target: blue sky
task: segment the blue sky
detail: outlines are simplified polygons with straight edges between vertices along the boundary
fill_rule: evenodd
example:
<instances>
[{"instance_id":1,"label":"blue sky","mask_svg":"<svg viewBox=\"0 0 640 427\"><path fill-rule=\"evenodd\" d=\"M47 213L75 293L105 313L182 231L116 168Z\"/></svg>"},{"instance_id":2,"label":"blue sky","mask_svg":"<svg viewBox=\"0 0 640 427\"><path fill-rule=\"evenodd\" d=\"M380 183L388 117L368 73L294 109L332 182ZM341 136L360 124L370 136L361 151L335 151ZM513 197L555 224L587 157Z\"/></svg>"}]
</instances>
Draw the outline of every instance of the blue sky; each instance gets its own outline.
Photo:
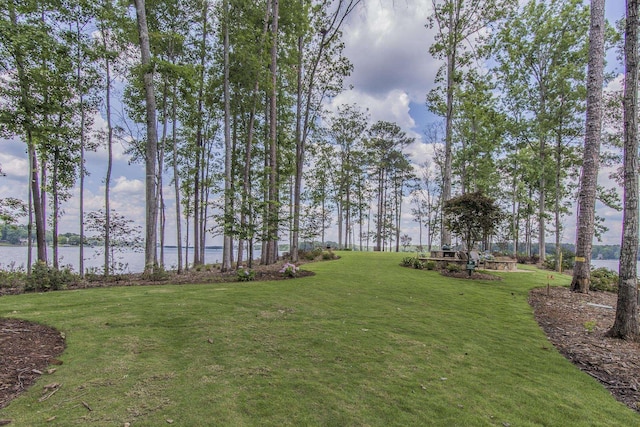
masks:
<instances>
[{"instance_id":1,"label":"blue sky","mask_svg":"<svg viewBox=\"0 0 640 427\"><path fill-rule=\"evenodd\" d=\"M433 86L434 78L440 64L429 55L428 51L433 39L431 31L425 28L431 5L431 0L374 0L365 2L365 6L350 18L344 34L347 55L354 65L354 71L347 83L354 87L333 100L334 106L343 103L358 103L363 109L368 108L372 121L385 120L398 123L406 132L418 141L409 148L415 162L420 163L431 157L434 147L424 142L424 129L437 119L429 114L425 106L425 96ZM111 204L120 214L132 219L140 225L144 225L144 165L130 165L122 144L116 144L114 171L112 177ZM0 161L5 177L0 177L0 198L11 196L27 200L27 163L24 144L18 140L1 142ZM85 196L85 212L103 208L104 178L107 153L100 151L88 155L87 168L90 174L87 178ZM61 223L61 232L78 232L78 189L76 188L70 203L64 205L65 215ZM603 243L616 244L620 242L620 213L599 207L599 214L607 218L607 226L611 229ZM624 2L620 0L608 0L606 7L607 18L612 22L624 15ZM404 207L406 214L403 232L412 235L417 243L417 225L410 220L409 207ZM172 191L166 181L167 224L174 224ZM574 216L566 219L565 242L573 242ZM96 117L96 128L104 128L104 121L101 117ZM610 65L614 71L621 72L621 68L612 63L615 58L611 57ZM173 236L168 236L168 244L174 244ZM600 175L604 178L609 174L605 171ZM218 243L213 239L210 244Z\"/></svg>"}]
</instances>

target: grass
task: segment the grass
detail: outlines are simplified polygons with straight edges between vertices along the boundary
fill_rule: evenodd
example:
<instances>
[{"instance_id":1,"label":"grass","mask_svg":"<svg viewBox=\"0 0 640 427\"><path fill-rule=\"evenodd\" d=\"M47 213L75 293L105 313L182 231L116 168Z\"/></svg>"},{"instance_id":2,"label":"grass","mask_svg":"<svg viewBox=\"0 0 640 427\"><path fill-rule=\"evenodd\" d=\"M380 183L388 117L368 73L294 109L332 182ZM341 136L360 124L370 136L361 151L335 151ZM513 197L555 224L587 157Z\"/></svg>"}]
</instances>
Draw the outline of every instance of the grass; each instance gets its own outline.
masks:
<instances>
[{"instance_id":1,"label":"grass","mask_svg":"<svg viewBox=\"0 0 640 427\"><path fill-rule=\"evenodd\" d=\"M64 362L53 375L45 375L35 386L0 412L0 418L13 419L13 426L122 426L160 426L169 422L182 426L308 426L395 426L418 425L451 426L623 426L640 425L640 416L612 398L604 388L557 353L536 324L527 301L528 290L548 284L545 272L503 273L504 281L468 281L442 277L436 272L399 267L402 254L343 252L341 260L307 265L317 276L285 281L203 285L110 288L0 297L0 316L26 319L54 326L65 333L68 347L61 358ZM41 403L42 386L54 381L63 384L58 392ZM556 276L554 285L568 284L569 278Z\"/></svg>"}]
</instances>

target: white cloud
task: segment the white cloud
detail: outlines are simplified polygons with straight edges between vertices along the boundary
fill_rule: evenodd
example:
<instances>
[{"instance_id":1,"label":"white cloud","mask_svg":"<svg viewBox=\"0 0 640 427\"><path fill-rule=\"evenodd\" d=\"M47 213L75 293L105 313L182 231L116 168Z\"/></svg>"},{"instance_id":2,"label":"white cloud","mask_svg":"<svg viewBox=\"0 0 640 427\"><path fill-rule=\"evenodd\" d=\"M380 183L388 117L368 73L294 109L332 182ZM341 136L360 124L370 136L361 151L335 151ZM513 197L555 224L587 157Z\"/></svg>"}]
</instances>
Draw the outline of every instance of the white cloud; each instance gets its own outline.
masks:
<instances>
[{"instance_id":1,"label":"white cloud","mask_svg":"<svg viewBox=\"0 0 640 427\"><path fill-rule=\"evenodd\" d=\"M395 90L403 91L413 102L424 102L425 96L432 84L439 65L435 62L428 52L431 43L433 30L429 30L425 27L431 8L430 2L419 0L408 0L404 2L389 0L381 0L373 2L368 2L359 15L353 16L344 32L345 52L354 65L354 73L347 81L358 90L379 98Z\"/></svg>"},{"instance_id":2,"label":"white cloud","mask_svg":"<svg viewBox=\"0 0 640 427\"><path fill-rule=\"evenodd\" d=\"M333 99L329 108L335 112L340 104L356 104L362 109L367 109L372 123L382 120L396 123L406 131L411 129L415 126L415 122L409 113L409 98L406 92L399 90L392 90L386 94L376 95L365 93L356 89L343 92Z\"/></svg>"},{"instance_id":3,"label":"white cloud","mask_svg":"<svg viewBox=\"0 0 640 427\"><path fill-rule=\"evenodd\" d=\"M4 153L0 153L0 166L4 174L9 178L18 178L27 179L29 171L29 164L26 155L23 157L17 157L11 154Z\"/></svg>"},{"instance_id":4,"label":"white cloud","mask_svg":"<svg viewBox=\"0 0 640 427\"><path fill-rule=\"evenodd\" d=\"M112 188L112 194L119 194L139 197L144 198L145 190L145 184L141 180L135 179L131 180L125 176L120 176L115 179Z\"/></svg>"}]
</instances>

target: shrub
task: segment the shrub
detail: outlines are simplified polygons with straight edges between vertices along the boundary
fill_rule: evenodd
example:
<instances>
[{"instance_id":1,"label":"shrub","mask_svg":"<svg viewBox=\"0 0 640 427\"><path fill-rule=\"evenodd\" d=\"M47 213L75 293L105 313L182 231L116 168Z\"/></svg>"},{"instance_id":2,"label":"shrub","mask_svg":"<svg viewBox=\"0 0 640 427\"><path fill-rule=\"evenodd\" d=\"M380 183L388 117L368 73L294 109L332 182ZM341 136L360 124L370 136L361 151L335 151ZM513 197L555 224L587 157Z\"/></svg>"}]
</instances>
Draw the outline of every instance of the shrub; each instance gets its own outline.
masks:
<instances>
[{"instance_id":1,"label":"shrub","mask_svg":"<svg viewBox=\"0 0 640 427\"><path fill-rule=\"evenodd\" d=\"M300 254L300 257L308 261L312 261L321 256L325 259L324 256L322 248L317 248L310 251L305 251Z\"/></svg>"},{"instance_id":2,"label":"shrub","mask_svg":"<svg viewBox=\"0 0 640 427\"><path fill-rule=\"evenodd\" d=\"M256 274L256 272L250 269L243 267L239 268L236 273L237 277L237 280L241 282L251 281L255 280Z\"/></svg>"},{"instance_id":3,"label":"shrub","mask_svg":"<svg viewBox=\"0 0 640 427\"><path fill-rule=\"evenodd\" d=\"M590 284L589 289L592 291L600 291L617 292L618 288L618 282L619 278L617 273L607 268L601 267L602 268L593 269L590 274Z\"/></svg>"},{"instance_id":4,"label":"shrub","mask_svg":"<svg viewBox=\"0 0 640 427\"><path fill-rule=\"evenodd\" d=\"M452 263L448 263L446 267L446 270L450 272L458 272L462 271L462 267L460 265Z\"/></svg>"},{"instance_id":5,"label":"shrub","mask_svg":"<svg viewBox=\"0 0 640 427\"><path fill-rule=\"evenodd\" d=\"M427 261L424 265L427 270L435 270L437 266L437 263L434 261Z\"/></svg>"},{"instance_id":6,"label":"shrub","mask_svg":"<svg viewBox=\"0 0 640 427\"><path fill-rule=\"evenodd\" d=\"M413 266L414 262L415 259L416 261L416 258L412 257L404 257L401 262L401 265L405 267Z\"/></svg>"},{"instance_id":7,"label":"shrub","mask_svg":"<svg viewBox=\"0 0 640 427\"><path fill-rule=\"evenodd\" d=\"M85 280L89 281L90 282L98 281L104 278L104 275L102 271L97 267L89 267L85 269Z\"/></svg>"},{"instance_id":8,"label":"shrub","mask_svg":"<svg viewBox=\"0 0 640 427\"><path fill-rule=\"evenodd\" d=\"M325 260L333 260L339 258L331 250L327 250L327 251L322 253L322 259Z\"/></svg>"},{"instance_id":9,"label":"shrub","mask_svg":"<svg viewBox=\"0 0 640 427\"><path fill-rule=\"evenodd\" d=\"M43 291L64 289L67 284L71 283L75 280L75 276L71 271L69 267L57 270L41 261L39 261L33 265L31 275L27 277L25 288L26 291Z\"/></svg>"},{"instance_id":10,"label":"shrub","mask_svg":"<svg viewBox=\"0 0 640 427\"><path fill-rule=\"evenodd\" d=\"M5 266L4 265L0 271L0 288L23 288L25 283L26 277L26 272L22 266L16 266L15 261Z\"/></svg>"},{"instance_id":11,"label":"shrub","mask_svg":"<svg viewBox=\"0 0 640 427\"><path fill-rule=\"evenodd\" d=\"M537 255L533 255L529 256L522 254L518 254L516 258L518 263L525 264L537 264L539 260L539 258Z\"/></svg>"},{"instance_id":12,"label":"shrub","mask_svg":"<svg viewBox=\"0 0 640 427\"><path fill-rule=\"evenodd\" d=\"M289 263L285 263L281 269L278 271L285 277L295 277L300 268L295 265L296 264Z\"/></svg>"},{"instance_id":13,"label":"shrub","mask_svg":"<svg viewBox=\"0 0 640 427\"><path fill-rule=\"evenodd\" d=\"M420 260L418 258L414 258L413 267L416 269L423 269L424 267L424 263Z\"/></svg>"},{"instance_id":14,"label":"shrub","mask_svg":"<svg viewBox=\"0 0 640 427\"><path fill-rule=\"evenodd\" d=\"M154 281L161 281L168 280L169 278L169 273L161 266L155 266L152 272L146 273L143 274L143 278L147 280Z\"/></svg>"}]
</instances>

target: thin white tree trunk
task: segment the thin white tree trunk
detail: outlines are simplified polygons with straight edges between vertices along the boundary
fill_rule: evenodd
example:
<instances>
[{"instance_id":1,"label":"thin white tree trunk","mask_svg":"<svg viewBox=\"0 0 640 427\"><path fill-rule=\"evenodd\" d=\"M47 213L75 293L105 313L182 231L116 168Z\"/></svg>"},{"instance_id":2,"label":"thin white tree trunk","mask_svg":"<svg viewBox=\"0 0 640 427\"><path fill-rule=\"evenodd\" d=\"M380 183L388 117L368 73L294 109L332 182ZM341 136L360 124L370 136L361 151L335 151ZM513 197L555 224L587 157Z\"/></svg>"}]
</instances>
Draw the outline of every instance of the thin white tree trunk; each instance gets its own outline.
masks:
<instances>
[{"instance_id":1,"label":"thin white tree trunk","mask_svg":"<svg viewBox=\"0 0 640 427\"><path fill-rule=\"evenodd\" d=\"M134 0L138 25L140 47L141 51L141 61L144 72L143 80L144 80L146 112L147 138L145 149L145 186L146 216L145 251L145 273L152 273L156 267L157 262L156 253L157 203L157 178L156 174L157 162L157 137L155 92L153 82L154 69L151 60L150 45L145 6L145 0Z\"/></svg>"}]
</instances>

